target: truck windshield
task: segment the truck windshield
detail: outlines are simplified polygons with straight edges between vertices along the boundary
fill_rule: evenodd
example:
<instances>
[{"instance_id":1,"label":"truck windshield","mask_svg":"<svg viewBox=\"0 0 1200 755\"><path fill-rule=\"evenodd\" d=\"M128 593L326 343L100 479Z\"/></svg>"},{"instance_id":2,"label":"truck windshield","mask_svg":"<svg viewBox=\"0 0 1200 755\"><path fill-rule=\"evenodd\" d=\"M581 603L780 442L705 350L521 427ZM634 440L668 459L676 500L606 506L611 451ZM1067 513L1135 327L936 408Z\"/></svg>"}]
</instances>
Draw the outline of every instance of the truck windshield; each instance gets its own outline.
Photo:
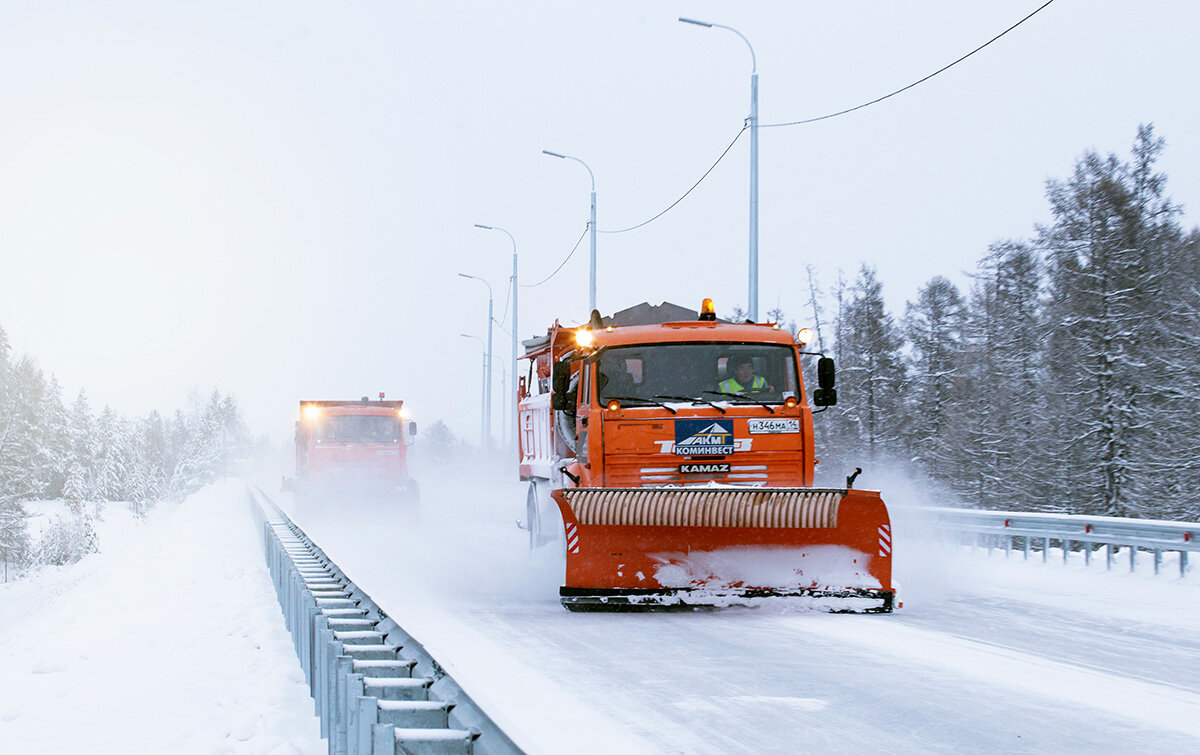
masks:
<instances>
[{"instance_id":1,"label":"truck windshield","mask_svg":"<svg viewBox=\"0 0 1200 755\"><path fill-rule=\"evenodd\" d=\"M597 373L597 391L601 403L612 396L656 402L664 396L675 398L692 397L698 402L713 401L780 403L789 396L796 396L798 381L794 349L781 344L709 343L663 344L608 347L600 356Z\"/></svg>"},{"instance_id":2,"label":"truck windshield","mask_svg":"<svg viewBox=\"0 0 1200 755\"><path fill-rule=\"evenodd\" d=\"M401 425L398 416L374 415L327 415L321 419L317 427L316 440L323 442L362 443L391 443L400 441Z\"/></svg>"}]
</instances>

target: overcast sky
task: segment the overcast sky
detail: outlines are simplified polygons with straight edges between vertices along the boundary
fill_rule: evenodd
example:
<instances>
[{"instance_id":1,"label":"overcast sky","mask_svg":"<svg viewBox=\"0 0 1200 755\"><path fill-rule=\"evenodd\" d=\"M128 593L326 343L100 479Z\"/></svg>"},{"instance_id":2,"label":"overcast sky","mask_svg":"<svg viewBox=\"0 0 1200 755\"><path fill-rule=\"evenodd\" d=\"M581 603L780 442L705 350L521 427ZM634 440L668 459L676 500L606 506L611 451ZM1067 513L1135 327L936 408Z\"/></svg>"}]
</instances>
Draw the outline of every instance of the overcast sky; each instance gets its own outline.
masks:
<instances>
[{"instance_id":1,"label":"overcast sky","mask_svg":"<svg viewBox=\"0 0 1200 755\"><path fill-rule=\"evenodd\" d=\"M191 389L233 392L256 432L288 439L298 399L386 394L405 399L424 425L441 418L470 439L478 433L480 348L459 333L485 336L486 288L456 273L485 276L495 294L497 320L505 313L512 251L507 236L474 228L475 222L505 227L517 240L522 284L538 283L558 266L587 225L589 180L582 165L541 155L543 148L578 156L595 171L600 230L628 227L658 213L694 183L736 135L749 111L750 52L733 33L678 23L680 14L736 27L755 45L762 124L812 117L856 105L918 80L992 37L1040 5L1040 0L815 3L806 1L710 2L74 2L4 0L0 15L0 317L15 347L58 376L70 401L85 386L93 403L134 415L181 406ZM990 242L1027 236L1047 216L1043 182L1066 175L1085 148L1126 154L1140 122L1153 122L1169 144L1160 165L1191 226L1200 189L1195 39L1200 3L1173 1L1059 0L1020 28L950 71L885 102L821 124L761 130L760 310L780 305L797 321L808 321L805 266L814 263L825 286L864 263L877 267L894 313L932 276L945 274L961 286ZM722 313L747 301L748 138L743 138L703 184L669 214L637 231L599 236L598 300L605 314L643 301L696 305L710 295ZM587 317L587 239L568 264L545 285L520 290L521 337ZM510 336L496 328L496 354L508 366Z\"/></svg>"}]
</instances>

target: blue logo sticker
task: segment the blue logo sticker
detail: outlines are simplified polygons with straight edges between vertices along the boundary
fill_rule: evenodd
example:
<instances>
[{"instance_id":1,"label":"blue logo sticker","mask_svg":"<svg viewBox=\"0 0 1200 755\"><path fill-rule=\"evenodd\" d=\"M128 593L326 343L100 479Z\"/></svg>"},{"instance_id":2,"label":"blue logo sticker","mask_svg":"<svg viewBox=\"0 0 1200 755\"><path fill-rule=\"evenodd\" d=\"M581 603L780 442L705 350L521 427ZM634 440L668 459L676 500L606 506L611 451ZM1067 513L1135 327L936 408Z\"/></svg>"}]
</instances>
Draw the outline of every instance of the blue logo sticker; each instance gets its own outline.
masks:
<instances>
[{"instance_id":1,"label":"blue logo sticker","mask_svg":"<svg viewBox=\"0 0 1200 755\"><path fill-rule=\"evenodd\" d=\"M694 456L721 456L733 454L735 447L732 420L690 419L688 420L675 420L675 442L673 451L675 455Z\"/></svg>"}]
</instances>

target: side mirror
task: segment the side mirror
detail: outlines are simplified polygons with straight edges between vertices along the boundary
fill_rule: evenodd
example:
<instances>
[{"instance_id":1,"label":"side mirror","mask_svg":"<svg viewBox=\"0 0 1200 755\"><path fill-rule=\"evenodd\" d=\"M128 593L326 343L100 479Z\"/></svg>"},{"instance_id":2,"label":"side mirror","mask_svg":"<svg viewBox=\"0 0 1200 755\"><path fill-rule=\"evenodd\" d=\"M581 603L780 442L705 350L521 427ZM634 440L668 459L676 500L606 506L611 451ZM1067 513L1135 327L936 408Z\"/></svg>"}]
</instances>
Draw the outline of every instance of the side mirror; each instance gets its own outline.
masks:
<instances>
[{"instance_id":1,"label":"side mirror","mask_svg":"<svg viewBox=\"0 0 1200 755\"><path fill-rule=\"evenodd\" d=\"M821 357L818 361L817 369L818 375L818 386L823 389L832 389L835 384L835 368L834 359L827 357Z\"/></svg>"},{"instance_id":2,"label":"side mirror","mask_svg":"<svg viewBox=\"0 0 1200 755\"><path fill-rule=\"evenodd\" d=\"M408 433L411 437L417 435L417 425L415 421L410 421L408 424Z\"/></svg>"},{"instance_id":3,"label":"side mirror","mask_svg":"<svg viewBox=\"0 0 1200 755\"><path fill-rule=\"evenodd\" d=\"M567 398L570 384L570 363L566 361L555 362L552 369L551 388L552 392L551 399L551 408L560 411L570 409Z\"/></svg>"},{"instance_id":4,"label":"side mirror","mask_svg":"<svg viewBox=\"0 0 1200 755\"><path fill-rule=\"evenodd\" d=\"M824 407L836 405L837 401L837 393L835 387L835 365L833 359L826 357L821 357L818 361L817 369L818 387L813 393L813 404L818 407Z\"/></svg>"}]
</instances>

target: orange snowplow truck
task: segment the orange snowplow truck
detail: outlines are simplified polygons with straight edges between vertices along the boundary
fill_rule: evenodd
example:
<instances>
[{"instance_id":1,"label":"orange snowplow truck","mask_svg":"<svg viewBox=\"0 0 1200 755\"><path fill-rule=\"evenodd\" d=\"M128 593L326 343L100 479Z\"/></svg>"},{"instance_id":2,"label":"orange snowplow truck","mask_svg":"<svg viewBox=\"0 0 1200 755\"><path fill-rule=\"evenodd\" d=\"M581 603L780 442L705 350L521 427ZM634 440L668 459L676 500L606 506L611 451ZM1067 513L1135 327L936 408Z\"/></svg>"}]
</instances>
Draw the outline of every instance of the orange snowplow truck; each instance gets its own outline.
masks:
<instances>
[{"instance_id":1,"label":"orange snowplow truck","mask_svg":"<svg viewBox=\"0 0 1200 755\"><path fill-rule=\"evenodd\" d=\"M525 522L532 546L561 541L566 550L566 573L560 601L570 610L647 610L743 604L762 598L785 597L831 611L890 612L893 606L891 526L887 510L878 492L852 489L853 476L842 489L814 488L813 414L798 365L811 332L789 333L772 324L735 324L717 321L711 300L705 299L698 317L679 319L682 307L641 305L604 320L595 311L588 327L564 328L556 322L543 337L524 342L530 373L519 385L520 475L529 482ZM812 403L821 408L836 403L833 361L821 355Z\"/></svg>"},{"instance_id":2,"label":"orange snowplow truck","mask_svg":"<svg viewBox=\"0 0 1200 755\"><path fill-rule=\"evenodd\" d=\"M346 502L366 498L418 502L419 489L409 470L407 450L416 434L416 423L406 419L402 401L384 400L382 392L376 402L364 397L358 401L310 400L300 401L300 418L296 424L296 477L284 480L284 489L293 491L300 497L312 500L339 500Z\"/></svg>"}]
</instances>

